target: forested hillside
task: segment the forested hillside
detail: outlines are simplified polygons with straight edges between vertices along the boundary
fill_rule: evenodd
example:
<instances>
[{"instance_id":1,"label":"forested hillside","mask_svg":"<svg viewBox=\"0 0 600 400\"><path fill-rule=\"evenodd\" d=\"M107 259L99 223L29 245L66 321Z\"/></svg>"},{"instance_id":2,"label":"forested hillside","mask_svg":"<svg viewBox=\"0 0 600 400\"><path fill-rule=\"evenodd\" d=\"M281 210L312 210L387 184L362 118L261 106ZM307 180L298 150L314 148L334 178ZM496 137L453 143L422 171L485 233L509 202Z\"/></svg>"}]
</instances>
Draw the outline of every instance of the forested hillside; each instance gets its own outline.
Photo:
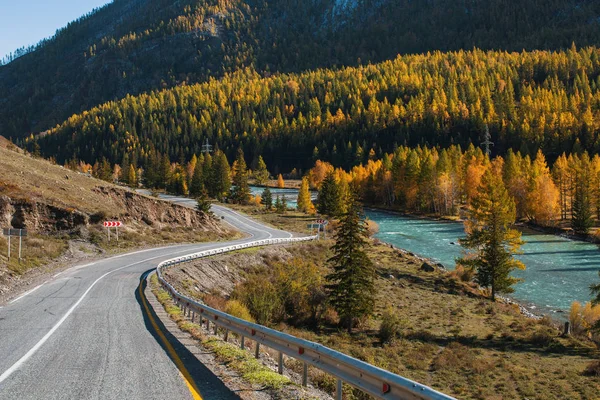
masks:
<instances>
[{"instance_id":1,"label":"forested hillside","mask_svg":"<svg viewBox=\"0 0 600 400\"><path fill-rule=\"evenodd\" d=\"M182 164L200 152L201 145L207 138L232 160L238 147L243 147L247 161L254 165L261 154L273 172L289 172L294 168L305 170L311 167L317 158L348 169L394 150L398 145L418 146L480 145L487 128L494 143L492 154L503 154L511 148L531 157L541 148L551 162L563 152L600 152L600 50L596 48L574 49L561 52L536 51L520 53L465 51L399 57L394 60L361 67L350 67L337 70L322 69L298 74L278 74L265 78L250 70L227 75L221 80L212 79L207 83L154 92L107 103L71 118L39 140L30 140L28 146L34 152L39 145L44 156L55 156L60 163L76 158L92 164L105 156L112 164L121 162L126 153L135 166L145 166L159 154Z\"/></svg>"},{"instance_id":2,"label":"forested hillside","mask_svg":"<svg viewBox=\"0 0 600 400\"><path fill-rule=\"evenodd\" d=\"M567 49L574 41L578 46L595 45L600 42L600 3L588 0L545 1L537 0L475 0L463 1L441 0L418 1L402 0L362 0L352 1L330 0L293 1L289 0L115 0L114 2L60 30L54 38L44 41L27 53L0 68L0 134L14 139L51 128L69 117L107 101L152 90L200 82L251 66L262 77L274 72L296 73L309 69L351 66L392 59L399 54L479 48L515 51L538 49Z\"/></svg>"}]
</instances>

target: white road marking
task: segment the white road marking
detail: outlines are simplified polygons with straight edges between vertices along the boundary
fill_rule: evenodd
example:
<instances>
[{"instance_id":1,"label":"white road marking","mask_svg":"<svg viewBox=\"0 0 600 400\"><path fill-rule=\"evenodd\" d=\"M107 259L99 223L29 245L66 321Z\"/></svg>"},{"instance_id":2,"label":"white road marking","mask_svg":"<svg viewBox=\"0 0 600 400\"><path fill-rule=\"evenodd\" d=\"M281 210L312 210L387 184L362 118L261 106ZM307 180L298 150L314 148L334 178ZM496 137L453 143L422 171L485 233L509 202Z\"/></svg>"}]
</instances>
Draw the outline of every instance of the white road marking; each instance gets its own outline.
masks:
<instances>
[{"instance_id":1,"label":"white road marking","mask_svg":"<svg viewBox=\"0 0 600 400\"><path fill-rule=\"evenodd\" d=\"M11 304L32 293L41 287L49 281L45 281L45 282L26 292L20 296L10 301L9 304Z\"/></svg>"},{"instance_id":2,"label":"white road marking","mask_svg":"<svg viewBox=\"0 0 600 400\"><path fill-rule=\"evenodd\" d=\"M31 358L65 321L73 312L97 283L110 274L133 266L139 264L159 258L167 257L171 255L179 253L180 252L175 252L167 254L154 257L121 267L108 272L96 279L88 289L83 294L78 300L63 316L42 339L35 344L31 349L0 376L0 384L4 381L23 365L29 358Z\"/></svg>"}]
</instances>

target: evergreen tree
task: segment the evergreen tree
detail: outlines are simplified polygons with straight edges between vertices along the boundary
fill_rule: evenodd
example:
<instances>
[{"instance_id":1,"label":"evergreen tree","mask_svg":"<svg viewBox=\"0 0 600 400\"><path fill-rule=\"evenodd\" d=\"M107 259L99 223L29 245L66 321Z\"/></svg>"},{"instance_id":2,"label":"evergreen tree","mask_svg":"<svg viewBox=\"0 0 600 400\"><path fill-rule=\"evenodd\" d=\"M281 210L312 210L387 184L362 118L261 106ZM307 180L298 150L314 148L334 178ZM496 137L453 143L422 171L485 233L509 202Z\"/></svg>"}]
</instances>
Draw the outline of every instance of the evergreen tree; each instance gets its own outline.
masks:
<instances>
[{"instance_id":1,"label":"evergreen tree","mask_svg":"<svg viewBox=\"0 0 600 400\"><path fill-rule=\"evenodd\" d=\"M584 172L579 174L576 180L572 206L572 215L571 226L575 233L583 235L588 234L592 224L592 213L590 199L589 186L586 177L588 173Z\"/></svg>"},{"instance_id":2,"label":"evergreen tree","mask_svg":"<svg viewBox=\"0 0 600 400\"><path fill-rule=\"evenodd\" d=\"M204 174L203 169L204 165L200 162L196 162L191 181L190 186L190 196L195 198L201 195L205 187L204 184Z\"/></svg>"},{"instance_id":3,"label":"evergreen tree","mask_svg":"<svg viewBox=\"0 0 600 400\"><path fill-rule=\"evenodd\" d=\"M284 194L281 199L281 212L284 213L287 211L287 199Z\"/></svg>"},{"instance_id":4,"label":"evergreen tree","mask_svg":"<svg viewBox=\"0 0 600 400\"><path fill-rule=\"evenodd\" d=\"M337 216L340 212L340 200L341 196L339 186L335 178L334 172L330 171L326 176L322 183L318 194L317 205L317 211L321 214L332 216Z\"/></svg>"},{"instance_id":5,"label":"evergreen tree","mask_svg":"<svg viewBox=\"0 0 600 400\"><path fill-rule=\"evenodd\" d=\"M125 184L131 184L129 180L129 165L130 167L129 157L127 153L125 153L122 160L121 164L121 168L120 172L119 181Z\"/></svg>"},{"instance_id":6,"label":"evergreen tree","mask_svg":"<svg viewBox=\"0 0 600 400\"><path fill-rule=\"evenodd\" d=\"M333 267L333 272L326 277L329 302L337 312L340 317L340 322L351 332L356 319L369 315L373 311L375 295L375 269L365 250L368 244L367 240L368 234L362 215L361 207L353 195L349 198L348 211L341 216L339 226L335 236L335 243L331 249L334 254L327 262Z\"/></svg>"},{"instance_id":7,"label":"evergreen tree","mask_svg":"<svg viewBox=\"0 0 600 400\"><path fill-rule=\"evenodd\" d=\"M210 211L211 207L211 203L209 199L208 194L205 188L202 188L197 200L197 210L202 213L205 214L212 215L212 212Z\"/></svg>"},{"instance_id":8,"label":"evergreen tree","mask_svg":"<svg viewBox=\"0 0 600 400\"><path fill-rule=\"evenodd\" d=\"M251 193L248 181L248 175L247 166L244 158L244 154L241 148L238 148L237 156L232 173L233 179L233 187L231 191L231 197L233 201L242 204L247 204L250 197Z\"/></svg>"},{"instance_id":9,"label":"evergreen tree","mask_svg":"<svg viewBox=\"0 0 600 400\"><path fill-rule=\"evenodd\" d=\"M278 213L282 213L283 211L283 207L281 199L279 195L279 193L276 197L275 204L275 208Z\"/></svg>"},{"instance_id":10,"label":"evergreen tree","mask_svg":"<svg viewBox=\"0 0 600 400\"><path fill-rule=\"evenodd\" d=\"M272 193L268 187L266 187L263 191L261 197L261 204L263 204L267 210L271 209L273 205L273 202Z\"/></svg>"},{"instance_id":11,"label":"evergreen tree","mask_svg":"<svg viewBox=\"0 0 600 400\"><path fill-rule=\"evenodd\" d=\"M491 297L494 301L496 293L511 293L515 290L511 286L519 280L510 276L511 272L515 269L525 269L524 264L513 257L518 251L522 243L520 232L510 227L515 221L516 215L515 202L510 196L502 180L500 162L495 162L493 166L485 172L477 193L472 199L465 224L468 233L466 238L461 239L461 243L465 248L474 250L474 254L458 259L458 263L476 270L476 280L482 287L491 288Z\"/></svg>"},{"instance_id":12,"label":"evergreen tree","mask_svg":"<svg viewBox=\"0 0 600 400\"><path fill-rule=\"evenodd\" d=\"M268 182L269 176L269 172L265 163L262 156L259 156L257 168L254 174L256 182L256 184L260 185L264 185Z\"/></svg>"},{"instance_id":13,"label":"evergreen tree","mask_svg":"<svg viewBox=\"0 0 600 400\"><path fill-rule=\"evenodd\" d=\"M302 212L311 214L314 213L315 209L311 199L311 195L309 189L309 180L307 176L302 179L302 182L300 188L297 199L297 209Z\"/></svg>"},{"instance_id":14,"label":"evergreen tree","mask_svg":"<svg viewBox=\"0 0 600 400\"><path fill-rule=\"evenodd\" d=\"M211 175L210 184L208 187L210 196L221 200L228 195L231 187L230 168L226 155L220 151L214 157Z\"/></svg>"}]
</instances>

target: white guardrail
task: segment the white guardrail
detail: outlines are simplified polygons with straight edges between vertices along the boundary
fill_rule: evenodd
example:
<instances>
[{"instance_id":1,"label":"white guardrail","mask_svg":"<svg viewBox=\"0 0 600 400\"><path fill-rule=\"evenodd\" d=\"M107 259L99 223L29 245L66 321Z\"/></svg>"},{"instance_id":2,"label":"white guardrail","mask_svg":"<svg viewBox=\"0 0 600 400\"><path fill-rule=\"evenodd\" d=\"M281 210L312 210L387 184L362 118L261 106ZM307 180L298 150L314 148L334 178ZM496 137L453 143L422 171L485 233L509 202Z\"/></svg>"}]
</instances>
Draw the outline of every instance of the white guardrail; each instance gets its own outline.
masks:
<instances>
[{"instance_id":1,"label":"white guardrail","mask_svg":"<svg viewBox=\"0 0 600 400\"><path fill-rule=\"evenodd\" d=\"M310 237L278 239L267 239L200 252L168 260L159 264L157 268L157 274L159 281L175 302L182 308L184 315L191 317L192 321L198 319L200 324L206 323L207 330L212 322L216 334L219 326L224 331L225 341L230 331L241 337L241 347L245 348L245 338L250 339L256 343L254 356L258 357L260 344L279 352L278 372L283 374L283 354L304 362L302 383L306 387L308 366L313 366L336 377L337 381L336 399L342 399L342 383L344 382L379 399L455 399L431 388L346 355L317 343L301 339L230 315L182 295L163 278L162 269L167 267L196 259L252 247L308 241L318 237Z\"/></svg>"}]
</instances>

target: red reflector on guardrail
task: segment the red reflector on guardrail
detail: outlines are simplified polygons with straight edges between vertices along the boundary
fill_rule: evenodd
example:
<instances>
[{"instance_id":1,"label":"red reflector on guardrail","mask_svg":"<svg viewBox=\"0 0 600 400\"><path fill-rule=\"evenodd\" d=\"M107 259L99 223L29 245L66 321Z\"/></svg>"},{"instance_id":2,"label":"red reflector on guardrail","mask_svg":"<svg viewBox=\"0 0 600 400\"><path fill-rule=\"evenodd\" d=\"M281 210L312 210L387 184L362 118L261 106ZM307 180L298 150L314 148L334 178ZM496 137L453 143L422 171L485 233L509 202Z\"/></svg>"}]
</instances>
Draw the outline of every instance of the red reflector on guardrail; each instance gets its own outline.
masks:
<instances>
[{"instance_id":1,"label":"red reflector on guardrail","mask_svg":"<svg viewBox=\"0 0 600 400\"><path fill-rule=\"evenodd\" d=\"M251 331L251 335L254 336L256 334L256 330L252 329Z\"/></svg>"},{"instance_id":2,"label":"red reflector on guardrail","mask_svg":"<svg viewBox=\"0 0 600 400\"><path fill-rule=\"evenodd\" d=\"M382 393L384 394L389 393L391 390L391 388L389 384L385 383L383 384Z\"/></svg>"},{"instance_id":3,"label":"red reflector on guardrail","mask_svg":"<svg viewBox=\"0 0 600 400\"><path fill-rule=\"evenodd\" d=\"M214 320L218 320L218 316L216 314L214 317Z\"/></svg>"},{"instance_id":4,"label":"red reflector on guardrail","mask_svg":"<svg viewBox=\"0 0 600 400\"><path fill-rule=\"evenodd\" d=\"M304 348L300 347L298 352L300 355L304 354Z\"/></svg>"}]
</instances>

